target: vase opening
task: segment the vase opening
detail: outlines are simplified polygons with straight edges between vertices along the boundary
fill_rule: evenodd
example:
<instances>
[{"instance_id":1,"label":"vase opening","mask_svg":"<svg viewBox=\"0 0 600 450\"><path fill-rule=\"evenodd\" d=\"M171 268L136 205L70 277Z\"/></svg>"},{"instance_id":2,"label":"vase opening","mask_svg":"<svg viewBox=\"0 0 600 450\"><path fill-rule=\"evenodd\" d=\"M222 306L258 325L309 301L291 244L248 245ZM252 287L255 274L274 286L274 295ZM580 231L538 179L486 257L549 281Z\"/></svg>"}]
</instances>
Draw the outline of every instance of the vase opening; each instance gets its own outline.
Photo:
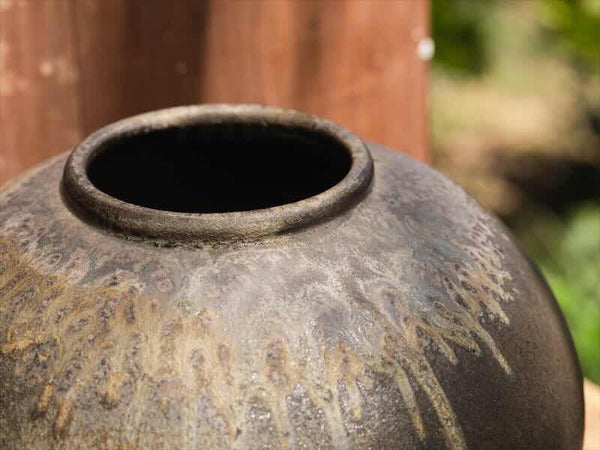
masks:
<instances>
[{"instance_id":1,"label":"vase opening","mask_svg":"<svg viewBox=\"0 0 600 450\"><path fill-rule=\"evenodd\" d=\"M106 194L132 204L164 211L196 213L219 213L263 209L295 202L314 196L330 188L342 180L350 170L352 160L350 154L343 145L325 134L299 127L265 126L258 123L215 123L151 130L138 134L122 136L104 143L90 160L87 169L87 175L92 184Z\"/></svg>"},{"instance_id":2,"label":"vase opening","mask_svg":"<svg viewBox=\"0 0 600 450\"><path fill-rule=\"evenodd\" d=\"M286 233L328 220L358 202L369 190L373 176L373 163L367 145L351 133L328 121L289 110L249 105L205 105L166 109L128 118L105 127L92 134L74 149L65 165L61 187L65 203L81 218L102 228L132 237L162 240L177 243L231 239L249 240Z\"/></svg>"}]
</instances>

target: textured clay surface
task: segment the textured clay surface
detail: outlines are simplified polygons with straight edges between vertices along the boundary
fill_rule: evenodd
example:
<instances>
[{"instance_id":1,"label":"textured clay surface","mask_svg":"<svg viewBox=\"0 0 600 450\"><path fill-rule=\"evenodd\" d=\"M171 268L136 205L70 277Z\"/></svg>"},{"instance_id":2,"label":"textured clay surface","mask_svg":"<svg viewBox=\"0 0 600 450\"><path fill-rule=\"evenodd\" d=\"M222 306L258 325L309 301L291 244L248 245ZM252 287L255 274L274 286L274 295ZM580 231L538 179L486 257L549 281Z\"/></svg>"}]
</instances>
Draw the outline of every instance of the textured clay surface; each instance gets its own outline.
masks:
<instances>
[{"instance_id":1,"label":"textured clay surface","mask_svg":"<svg viewBox=\"0 0 600 450\"><path fill-rule=\"evenodd\" d=\"M0 448L5 449L453 449L577 449L581 446L582 413L581 377L566 327L549 290L498 223L456 186L438 173L398 153L371 146L376 172L370 192L355 206L331 220L295 232L245 243L209 242L180 246L128 240L79 221L64 205L58 188L66 156L54 160L0 190Z\"/></svg>"}]
</instances>

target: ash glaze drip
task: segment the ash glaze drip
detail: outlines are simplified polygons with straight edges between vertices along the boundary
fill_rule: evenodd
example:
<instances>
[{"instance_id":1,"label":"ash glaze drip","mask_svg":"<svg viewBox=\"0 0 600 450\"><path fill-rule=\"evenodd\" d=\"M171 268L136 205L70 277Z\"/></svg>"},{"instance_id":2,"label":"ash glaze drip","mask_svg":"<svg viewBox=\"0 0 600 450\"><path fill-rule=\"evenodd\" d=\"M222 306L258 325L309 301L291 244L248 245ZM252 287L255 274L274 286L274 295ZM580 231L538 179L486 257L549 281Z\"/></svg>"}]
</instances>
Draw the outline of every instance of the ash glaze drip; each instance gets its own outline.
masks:
<instances>
[{"instance_id":1,"label":"ash glaze drip","mask_svg":"<svg viewBox=\"0 0 600 450\"><path fill-rule=\"evenodd\" d=\"M568 331L549 290L500 225L454 184L431 169L399 153L369 144L376 168L371 188L324 222L270 240L267 234L243 246L229 240L166 248L126 240L85 224L66 207L57 189L67 156L61 156L0 191L0 380L0 447L12 450L59 448L223 448L452 449L507 448L576 449L581 447L583 417L581 375Z\"/></svg>"},{"instance_id":2,"label":"ash glaze drip","mask_svg":"<svg viewBox=\"0 0 600 450\"><path fill-rule=\"evenodd\" d=\"M155 240L177 245L220 240L252 240L304 228L334 217L358 201L367 192L373 177L372 159L365 144L353 135L330 122L291 111L251 105L213 105L170 109L126 119L106 127L93 134L76 147L65 166L62 184L64 198L73 209L88 221L131 238Z\"/></svg>"},{"instance_id":3,"label":"ash glaze drip","mask_svg":"<svg viewBox=\"0 0 600 450\"><path fill-rule=\"evenodd\" d=\"M245 321L257 321L246 327L238 321L234 328L243 329L250 341L265 342L264 363L250 362L251 369L245 368L247 357L229 336L215 307L199 308L193 300L181 299L172 311L154 300L137 296L148 281L134 269L128 276L103 277L93 282L93 289L68 288L71 273L59 270L49 284L44 274L61 264L50 254L33 261L19 258L17 250L0 239L0 267L7 268L0 273L0 294L9 299L0 309L0 317L11 315L19 308L17 326L8 328L8 343L0 346L0 354L14 358L18 372L29 372L35 359L51 357L64 374L54 383L46 384L36 402L35 414L43 417L56 402L58 410L53 427L54 436L60 440L66 434L79 398L98 381L97 401L108 411L121 406L123 389L149 390L157 387L142 386L141 376L162 380L166 366L176 383L184 385L197 396L206 395L204 384L193 379L210 376L211 403L220 399L219 411L231 409L226 399L247 396L240 374L251 372L256 390L273 388L282 393L252 406L277 414L278 433L299 432L305 424L295 424L289 404L297 408L311 401L311 414L321 414L320 424L329 430L320 438L331 447L331 434L342 435L342 430L330 430L346 420L351 428L362 416L361 391L376 383L368 373L375 372L389 377L391 386L400 393L419 440L424 443L431 432L423 424L423 412L416 399L417 388L423 390L439 418L447 448L454 450L467 449L463 433L452 406L426 355L432 345L455 367L459 362L449 343L482 357L478 340L488 346L498 363L509 376L511 371L494 341L479 322L483 314L481 304L490 312L495 311L504 325L509 326L500 304L513 300L483 293L482 285L500 289L510 279L500 258L493 258L490 264L478 253L468 254L478 241L486 249L490 231L481 217L474 217L476 224L471 241L456 241L455 249L444 254L434 275L437 298L433 311L424 312L425 300L403 289L403 271L393 259L378 261L365 257L368 275L360 282L340 290L311 285L313 298L329 294L332 307L346 300L370 315L372 333L382 334L382 343L372 342L360 350L340 341L328 346L325 354L310 362L323 368L324 375L297 374L290 368L303 366L302 352L317 355L321 349L318 339L304 342L305 350L297 347L298 332L322 333L319 327L306 322L300 330L292 331L292 316L278 319L286 324L277 339L261 338L261 328L280 328L281 324L265 323L263 314L244 316ZM220 273L235 275L235 282L223 283L219 297L234 298L241 294L239 284L250 286L256 274L274 271L276 266L290 260L289 254L259 249L241 249L194 274L195 284L215 287ZM432 228L421 238L422 229L411 227L411 251L427 256L432 248L440 248ZM25 217L21 222L9 221L5 230L7 237L20 236L35 240L35 218ZM162 352L175 362L164 365L139 344L153 326L161 332L153 338ZM355 278L359 253L346 271L324 270L333 288ZM159 270L149 277L160 291L171 292L175 286ZM336 402L323 402L312 397L325 395L324 383L335 387L341 380L345 387L331 396ZM52 300L41 308L22 305L35 296ZM83 265L87 273L75 273L75 277L94 278L91 263ZM243 422L245 410L236 408L230 422ZM81 258L81 253L76 251L63 262L67 267ZM101 337L112 345L107 348L92 345ZM34 330L47 320L55 324L50 329ZM465 305L455 304L453 295L463 294ZM465 278L478 289L458 287ZM273 281L281 291L286 280L279 278ZM479 268L485 270L478 280L467 273L477 273ZM216 302L215 293L206 292L206 300ZM125 325L118 336L113 329L121 322ZM425 256L415 267L433 262ZM131 264L129 256L120 259L124 267ZM268 251L272 254L270 264L262 256ZM84 332L88 334L87 342L79 343ZM301 266L308 267L311 262L299 259ZM76 383L67 373L78 373ZM206 361L214 369L207 374ZM457 260L463 261L460 268L455 267ZM268 294L257 288L261 297ZM221 439L232 433L229 428ZM352 328L361 328L358 321ZM214 353L205 347L209 343Z\"/></svg>"}]
</instances>

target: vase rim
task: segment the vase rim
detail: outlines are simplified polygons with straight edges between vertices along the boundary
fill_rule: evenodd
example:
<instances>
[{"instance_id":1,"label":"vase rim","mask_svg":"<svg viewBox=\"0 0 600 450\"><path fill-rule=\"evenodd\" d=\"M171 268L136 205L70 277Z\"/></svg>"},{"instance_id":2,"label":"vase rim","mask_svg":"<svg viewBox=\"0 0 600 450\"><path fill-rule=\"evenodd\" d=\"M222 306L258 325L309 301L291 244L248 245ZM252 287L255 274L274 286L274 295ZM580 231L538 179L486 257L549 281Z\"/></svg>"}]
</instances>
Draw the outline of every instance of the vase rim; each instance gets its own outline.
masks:
<instances>
[{"instance_id":1,"label":"vase rim","mask_svg":"<svg viewBox=\"0 0 600 450\"><path fill-rule=\"evenodd\" d=\"M108 125L91 134L75 147L66 162L62 177L61 190L65 202L77 216L110 232L134 239L158 241L173 244L191 244L198 242L230 240L247 241L284 234L322 222L336 216L356 203L367 193L373 178L373 162L366 143L342 127L327 120L292 110L256 105L213 104L170 108L137 115ZM121 139L161 130L218 124L241 124L265 126L289 127L307 134L329 138L346 151L351 160L349 171L337 184L313 196L289 203L265 208L243 211L201 213L160 210L127 202L103 192L92 183L87 172L90 162L108 145Z\"/></svg>"}]
</instances>

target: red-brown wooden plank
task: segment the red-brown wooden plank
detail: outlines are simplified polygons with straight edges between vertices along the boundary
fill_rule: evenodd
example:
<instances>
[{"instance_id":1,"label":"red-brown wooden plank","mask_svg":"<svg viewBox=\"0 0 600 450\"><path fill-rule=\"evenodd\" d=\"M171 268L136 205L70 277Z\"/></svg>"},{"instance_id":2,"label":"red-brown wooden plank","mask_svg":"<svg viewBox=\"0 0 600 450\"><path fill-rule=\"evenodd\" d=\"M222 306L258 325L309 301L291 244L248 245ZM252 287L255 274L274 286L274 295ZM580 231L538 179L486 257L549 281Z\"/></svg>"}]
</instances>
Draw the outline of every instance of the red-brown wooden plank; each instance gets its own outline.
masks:
<instances>
[{"instance_id":1,"label":"red-brown wooden plank","mask_svg":"<svg viewBox=\"0 0 600 450\"><path fill-rule=\"evenodd\" d=\"M417 49L419 41L428 35L427 3L421 0L405 1L385 1L309 2L237 2L217 1L213 3L208 27L204 73L200 99L212 102L255 102L300 109L337 121L364 138L397 148L421 158L426 155L426 116L425 105L426 63L419 59Z\"/></svg>"},{"instance_id":2,"label":"red-brown wooden plank","mask_svg":"<svg viewBox=\"0 0 600 450\"><path fill-rule=\"evenodd\" d=\"M78 70L73 49L73 33L71 4L69 0L1 0L0 5L0 185L24 169L30 167L49 156L65 150L79 141L81 137L78 114Z\"/></svg>"},{"instance_id":3,"label":"red-brown wooden plank","mask_svg":"<svg viewBox=\"0 0 600 450\"><path fill-rule=\"evenodd\" d=\"M217 0L206 2L182 0L166 4L161 0L145 0L142 7L135 1L80 0L76 2L84 87L84 111L86 131L130 114L178 104L215 102L242 103L260 103L303 110L337 121L363 137L424 158L426 150L425 103L426 65L417 55L418 41L428 34L427 0L393 1L386 0L325 2L319 1L239 1Z\"/></svg>"},{"instance_id":4,"label":"red-brown wooden plank","mask_svg":"<svg viewBox=\"0 0 600 450\"><path fill-rule=\"evenodd\" d=\"M427 35L427 0L388 1L384 0L324 2L316 1L286 1L174 0L0 0L0 183L42 159L67 149L84 135L109 122L144 111L176 105L207 102L260 103L303 110L334 120L366 138L424 158L426 153L425 100L426 64L417 57L418 40Z\"/></svg>"}]
</instances>

